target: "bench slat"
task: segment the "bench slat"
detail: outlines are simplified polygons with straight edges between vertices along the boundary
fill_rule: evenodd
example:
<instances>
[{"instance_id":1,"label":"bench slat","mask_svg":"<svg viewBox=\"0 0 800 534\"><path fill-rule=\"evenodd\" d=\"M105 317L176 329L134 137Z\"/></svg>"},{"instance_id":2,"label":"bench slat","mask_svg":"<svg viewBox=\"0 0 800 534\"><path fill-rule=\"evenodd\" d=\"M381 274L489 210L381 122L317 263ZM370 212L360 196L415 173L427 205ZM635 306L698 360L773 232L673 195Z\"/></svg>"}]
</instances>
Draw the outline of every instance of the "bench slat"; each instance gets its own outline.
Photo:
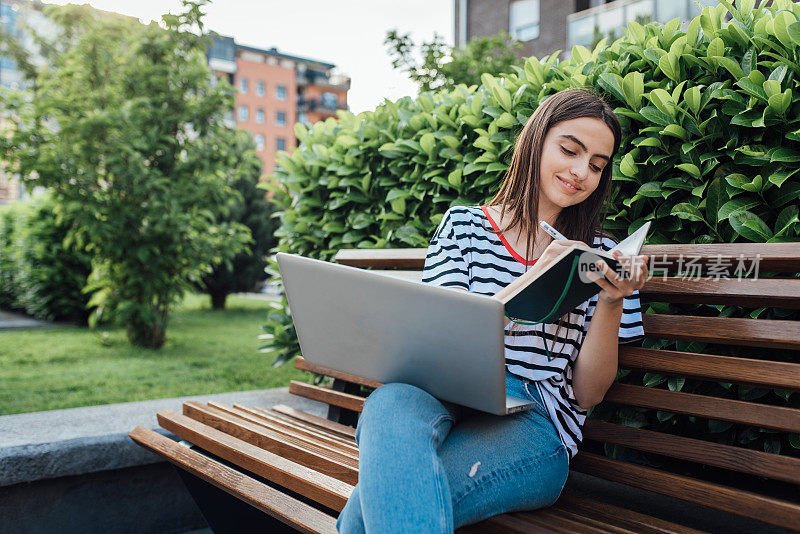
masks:
<instances>
[{"instance_id":1,"label":"bench slat","mask_svg":"<svg viewBox=\"0 0 800 534\"><path fill-rule=\"evenodd\" d=\"M355 428L350 427L312 414L307 413L285 405L276 405L272 407L272 411L318 426L347 437L355 438Z\"/></svg>"},{"instance_id":2,"label":"bench slat","mask_svg":"<svg viewBox=\"0 0 800 534\"><path fill-rule=\"evenodd\" d=\"M363 406L364 398L354 395L335 391L330 389L293 380L290 382L289 391L290 393L357 412L361 412Z\"/></svg>"},{"instance_id":3,"label":"bench slat","mask_svg":"<svg viewBox=\"0 0 800 534\"><path fill-rule=\"evenodd\" d=\"M254 479L222 464L151 430L137 426L129 435L136 443L194 475L288 525L304 533L336 534L336 519L320 511Z\"/></svg>"},{"instance_id":4,"label":"bench slat","mask_svg":"<svg viewBox=\"0 0 800 534\"><path fill-rule=\"evenodd\" d=\"M619 350L620 366L624 368L632 368L658 372L674 373L678 375L761 386L777 389L800 390L800 364L783 362L768 361L737 357L667 350L662 350L620 345ZM295 364L295 368L373 388L379 387L382 383L366 379L307 362L303 357L297 356Z\"/></svg>"},{"instance_id":5,"label":"bench slat","mask_svg":"<svg viewBox=\"0 0 800 534\"><path fill-rule=\"evenodd\" d=\"M287 415L274 410L252 407L244 407L255 413L257 413L272 420L278 421L284 424L295 426L306 429L311 432L319 433L330 439L349 446L357 447L354 437L346 437L339 433L322 426L317 425L306 421L302 419ZM242 408L241 404L233 406ZM352 427L346 427L352 429Z\"/></svg>"},{"instance_id":6,"label":"bench slat","mask_svg":"<svg viewBox=\"0 0 800 534\"><path fill-rule=\"evenodd\" d=\"M276 428L267 424L255 417L248 414L234 414L211 406L189 401L184 404L184 414L216 428L231 433L239 432L257 441L266 439L267 441L278 439L285 445L324 455L333 460L353 466L357 466L357 453L350 447L340 450L338 444L331 446L303 435L287 432L282 428Z\"/></svg>"},{"instance_id":7,"label":"bench slat","mask_svg":"<svg viewBox=\"0 0 800 534\"><path fill-rule=\"evenodd\" d=\"M800 308L800 279L768 279L704 278L696 280L683 280L678 277L659 277L654 275L639 292L642 301L650 301L687 303L727 304L754 307Z\"/></svg>"},{"instance_id":8,"label":"bench slat","mask_svg":"<svg viewBox=\"0 0 800 534\"><path fill-rule=\"evenodd\" d=\"M352 438L347 438L323 428L291 418L282 414L258 408L234 404L233 408L237 410L242 410L258 418L261 418L283 428L291 429L296 432L303 432L310 436L319 436L323 439L340 445L357 453L357 446Z\"/></svg>"},{"instance_id":9,"label":"bench slat","mask_svg":"<svg viewBox=\"0 0 800 534\"><path fill-rule=\"evenodd\" d=\"M555 533L560 534L580 534L581 531L573 528L568 528L563 525L548 525L547 523L532 521L528 521L514 514L503 514L489 519L469 527L465 527L464 531L470 534L483 534L484 532L494 534L551 534ZM461 528L458 532L462 532Z\"/></svg>"},{"instance_id":10,"label":"bench slat","mask_svg":"<svg viewBox=\"0 0 800 534\"><path fill-rule=\"evenodd\" d=\"M342 509L352 491L352 485L269 451L170 410L166 410L158 413L160 426L206 451L232 463L245 470L268 479L290 490L312 499L332 509Z\"/></svg>"},{"instance_id":11,"label":"bench slat","mask_svg":"<svg viewBox=\"0 0 800 534\"><path fill-rule=\"evenodd\" d=\"M295 359L295 368L311 372L320 375L327 376L360 385L372 388L380 387L381 383L343 372L324 367L310 363L301 356L297 356Z\"/></svg>"},{"instance_id":12,"label":"bench slat","mask_svg":"<svg viewBox=\"0 0 800 534\"><path fill-rule=\"evenodd\" d=\"M581 513L632 529L639 534L702 534L701 531L614 505L574 493L569 482L558 500L551 508L558 510L569 510L576 513Z\"/></svg>"},{"instance_id":13,"label":"bench slat","mask_svg":"<svg viewBox=\"0 0 800 534\"><path fill-rule=\"evenodd\" d=\"M641 316L646 337L716 343L796 350L800 349L800 321L687 316L654 314L646 313Z\"/></svg>"},{"instance_id":14,"label":"bench slat","mask_svg":"<svg viewBox=\"0 0 800 534\"><path fill-rule=\"evenodd\" d=\"M415 269L421 270L424 265L424 260L427 252L427 248L407 248L405 249L342 249L338 251L334 258L335 262L345 265L360 267Z\"/></svg>"},{"instance_id":15,"label":"bench slat","mask_svg":"<svg viewBox=\"0 0 800 534\"><path fill-rule=\"evenodd\" d=\"M652 468L615 460L581 450L571 461L570 468L583 473L654 492L756 520L780 527L796 530L800 516L800 505L768 497L747 491L706 482Z\"/></svg>"},{"instance_id":16,"label":"bench slat","mask_svg":"<svg viewBox=\"0 0 800 534\"><path fill-rule=\"evenodd\" d=\"M320 432L310 431L296 425L289 424L280 420L274 420L245 408L238 408L230 407L220 403L213 402L209 402L208 406L264 427L276 432L284 434L312 444L320 444L343 455L357 459L357 449L354 444L348 444L336 439L332 439Z\"/></svg>"},{"instance_id":17,"label":"bench slat","mask_svg":"<svg viewBox=\"0 0 800 534\"><path fill-rule=\"evenodd\" d=\"M184 403L184 415L211 427L224 432L242 440L284 457L292 461L326 473L333 477L351 484L355 484L358 477L352 475L357 472L358 464L357 460L338 454L320 445L313 445L290 436L275 432L217 411L212 408L206 408L188 403Z\"/></svg>"},{"instance_id":18,"label":"bench slat","mask_svg":"<svg viewBox=\"0 0 800 534\"><path fill-rule=\"evenodd\" d=\"M658 389L614 382L605 396L604 401L686 414L718 420L727 421L788 432L800 433L800 410L791 408L760 404L744 401Z\"/></svg>"},{"instance_id":19,"label":"bench slat","mask_svg":"<svg viewBox=\"0 0 800 534\"><path fill-rule=\"evenodd\" d=\"M724 356L668 350L661 350L621 345L619 351L620 367L630 369L640 369L655 372L673 373L677 375L721 381L747 384L779 389L800 390L800 364L760 360L738 357Z\"/></svg>"},{"instance_id":20,"label":"bench slat","mask_svg":"<svg viewBox=\"0 0 800 534\"><path fill-rule=\"evenodd\" d=\"M800 243L714 243L712 244L675 244L643 245L641 254L651 256L651 262L658 260L658 267L665 267L674 270L680 265L684 265L689 258L697 258L696 264L704 266L718 262L718 255L732 260L735 265L741 255L747 269L758 258L759 272L800 272ZM338 251L334 260L339 263L356 267L395 268L423 270L427 248L409 248L407 249L343 249Z\"/></svg>"},{"instance_id":21,"label":"bench slat","mask_svg":"<svg viewBox=\"0 0 800 534\"><path fill-rule=\"evenodd\" d=\"M510 514L512 517L520 519L525 522L544 527L562 527L564 532L569 532L593 534L638 534L631 530L606 524L601 527L597 526L599 522L590 518L578 516L569 517L561 511L557 513L546 508L528 512Z\"/></svg>"},{"instance_id":22,"label":"bench slat","mask_svg":"<svg viewBox=\"0 0 800 534\"><path fill-rule=\"evenodd\" d=\"M615 424L593 419L586 419L583 431L584 439L588 439L615 444L662 455L714 466L791 483L796 483L800 478L800 459L696 439Z\"/></svg>"}]
</instances>

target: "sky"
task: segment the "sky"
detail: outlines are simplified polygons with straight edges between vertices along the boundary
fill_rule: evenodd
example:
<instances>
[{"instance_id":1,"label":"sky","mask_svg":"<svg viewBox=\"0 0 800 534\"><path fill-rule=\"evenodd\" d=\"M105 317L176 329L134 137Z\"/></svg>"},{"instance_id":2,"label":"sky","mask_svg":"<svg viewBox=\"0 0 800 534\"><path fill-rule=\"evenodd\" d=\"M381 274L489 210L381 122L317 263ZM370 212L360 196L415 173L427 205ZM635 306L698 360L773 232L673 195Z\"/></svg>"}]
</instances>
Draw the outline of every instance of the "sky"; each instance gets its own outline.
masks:
<instances>
[{"instance_id":1,"label":"sky","mask_svg":"<svg viewBox=\"0 0 800 534\"><path fill-rule=\"evenodd\" d=\"M354 113L373 109L387 99L392 100L416 94L417 88L403 72L392 69L391 60L383 41L388 30L396 29L401 33L410 33L414 42L430 41L436 32L452 45L454 37L453 0L216 0L204 8L206 28L235 39L237 43L267 49L275 46L280 52L335 64L338 71L351 77L351 88L347 95L350 108ZM72 0L72 3L88 3L96 8L136 17L145 23L159 19L163 13L181 11L181 0ZM69 0L47 0L48 3L65 4Z\"/></svg>"}]
</instances>

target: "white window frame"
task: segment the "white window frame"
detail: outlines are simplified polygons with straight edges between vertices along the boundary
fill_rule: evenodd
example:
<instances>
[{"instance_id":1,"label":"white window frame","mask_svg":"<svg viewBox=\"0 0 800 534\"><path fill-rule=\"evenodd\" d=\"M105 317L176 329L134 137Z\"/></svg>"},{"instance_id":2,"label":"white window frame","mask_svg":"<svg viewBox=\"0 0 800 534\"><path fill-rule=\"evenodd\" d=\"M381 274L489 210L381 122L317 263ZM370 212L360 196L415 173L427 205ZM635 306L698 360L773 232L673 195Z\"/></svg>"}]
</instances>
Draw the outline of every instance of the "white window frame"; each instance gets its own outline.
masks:
<instances>
[{"instance_id":1,"label":"white window frame","mask_svg":"<svg viewBox=\"0 0 800 534\"><path fill-rule=\"evenodd\" d=\"M540 36L541 9L540 0L513 0L509 7L509 32L512 37L524 42L536 39Z\"/></svg>"}]
</instances>

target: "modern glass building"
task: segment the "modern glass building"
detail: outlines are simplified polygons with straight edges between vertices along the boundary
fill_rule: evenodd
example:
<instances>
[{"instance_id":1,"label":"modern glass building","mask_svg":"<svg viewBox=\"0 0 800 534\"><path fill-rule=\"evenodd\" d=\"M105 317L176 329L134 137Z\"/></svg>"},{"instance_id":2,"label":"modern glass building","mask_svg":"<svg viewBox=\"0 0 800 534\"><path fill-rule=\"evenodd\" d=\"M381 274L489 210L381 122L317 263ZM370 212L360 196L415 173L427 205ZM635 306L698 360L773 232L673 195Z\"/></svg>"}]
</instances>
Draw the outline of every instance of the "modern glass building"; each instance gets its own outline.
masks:
<instances>
[{"instance_id":1,"label":"modern glass building","mask_svg":"<svg viewBox=\"0 0 800 534\"><path fill-rule=\"evenodd\" d=\"M701 13L702 9L707 6L714 6L719 3L715 0L617 0L571 14L567 18L567 37L566 50L570 50L574 45L582 45L588 47L593 43L596 37L620 37L628 23L632 21L638 21L643 23L652 21L667 22L676 18L685 23Z\"/></svg>"}]
</instances>

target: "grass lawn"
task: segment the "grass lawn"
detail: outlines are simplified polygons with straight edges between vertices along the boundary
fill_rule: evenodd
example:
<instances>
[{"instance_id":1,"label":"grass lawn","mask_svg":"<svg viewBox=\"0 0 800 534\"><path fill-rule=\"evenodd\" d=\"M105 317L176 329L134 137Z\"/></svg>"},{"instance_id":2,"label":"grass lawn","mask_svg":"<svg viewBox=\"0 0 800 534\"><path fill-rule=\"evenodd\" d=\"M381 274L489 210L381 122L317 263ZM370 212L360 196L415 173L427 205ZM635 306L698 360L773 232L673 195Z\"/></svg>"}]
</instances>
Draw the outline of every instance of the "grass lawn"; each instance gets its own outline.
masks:
<instances>
[{"instance_id":1,"label":"grass lawn","mask_svg":"<svg viewBox=\"0 0 800 534\"><path fill-rule=\"evenodd\" d=\"M122 328L106 328L94 332L86 328L55 328L0 332L0 415L45 410L193 395L283 387L292 379L310 382L313 375L295 369L291 363L278 368L271 368L272 359L256 352L261 325L266 317L267 301L231 296L224 311L211 311L209 297L202 295L189 295L170 316L165 347L157 351L130 346Z\"/></svg>"}]
</instances>

